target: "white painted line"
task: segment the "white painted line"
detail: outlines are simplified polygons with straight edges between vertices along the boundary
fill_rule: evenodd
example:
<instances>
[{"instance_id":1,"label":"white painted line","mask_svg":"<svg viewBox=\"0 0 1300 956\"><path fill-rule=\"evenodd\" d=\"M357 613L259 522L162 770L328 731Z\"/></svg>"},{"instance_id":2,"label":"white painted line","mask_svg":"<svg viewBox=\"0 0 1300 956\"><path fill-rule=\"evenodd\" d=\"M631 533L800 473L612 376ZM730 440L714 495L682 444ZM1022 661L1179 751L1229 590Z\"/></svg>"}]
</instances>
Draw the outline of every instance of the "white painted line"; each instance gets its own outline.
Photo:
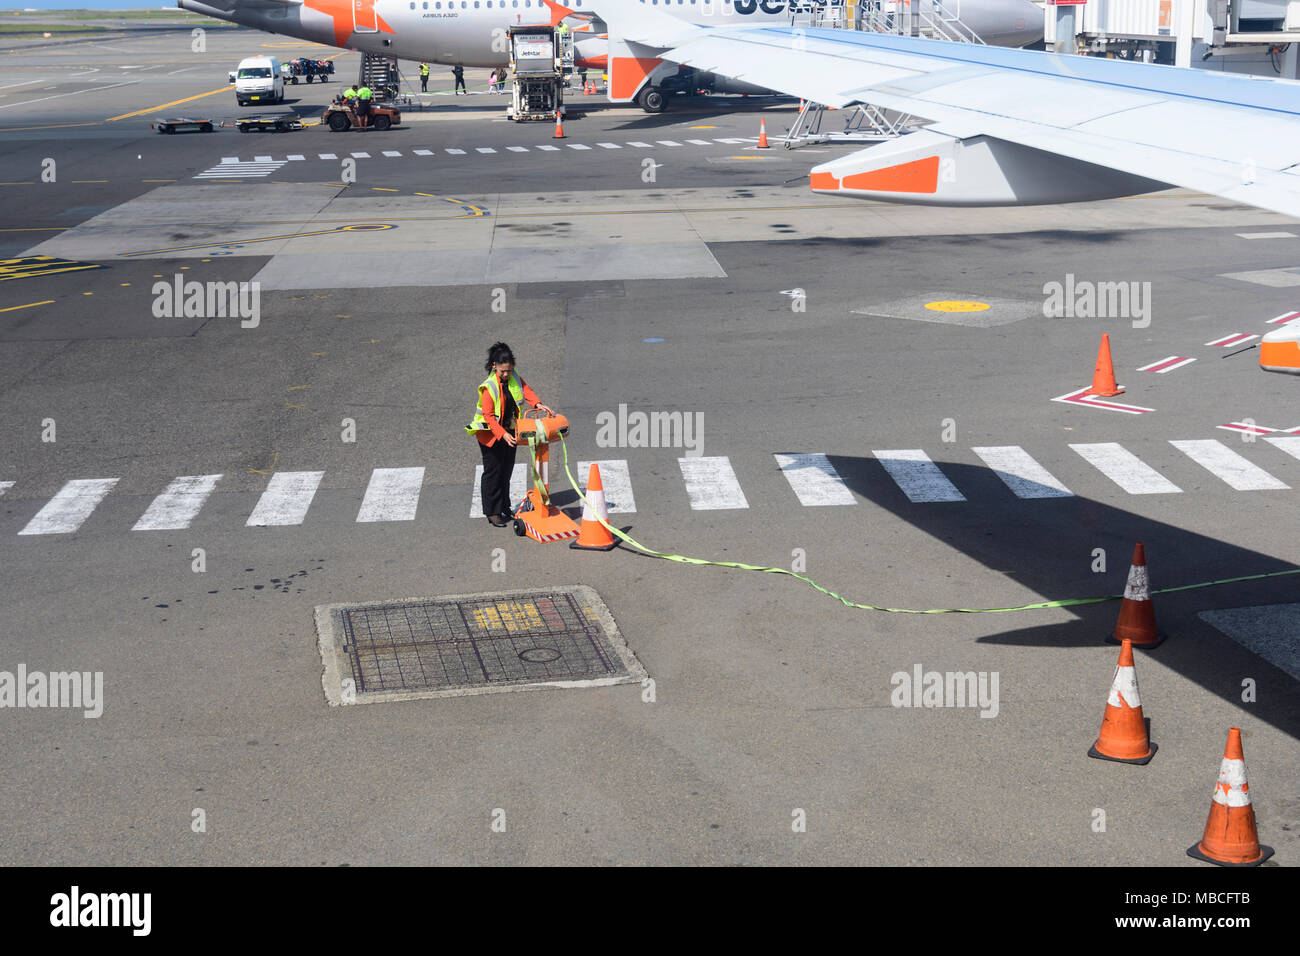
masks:
<instances>
[{"instance_id":1,"label":"white painted line","mask_svg":"<svg viewBox=\"0 0 1300 956\"><path fill-rule=\"evenodd\" d=\"M356 522L409 521L415 517L425 470L423 467L373 469L357 518Z\"/></svg>"},{"instance_id":2,"label":"white painted line","mask_svg":"<svg viewBox=\"0 0 1300 956\"><path fill-rule=\"evenodd\" d=\"M237 164L241 162L240 157L223 157L221 161L222 164Z\"/></svg>"},{"instance_id":3,"label":"white painted line","mask_svg":"<svg viewBox=\"0 0 1300 956\"><path fill-rule=\"evenodd\" d=\"M1288 312L1268 320L1265 324L1289 324L1300 319L1300 312Z\"/></svg>"},{"instance_id":4,"label":"white painted line","mask_svg":"<svg viewBox=\"0 0 1300 956\"><path fill-rule=\"evenodd\" d=\"M714 144L711 141L702 139L689 139L685 141L690 144L705 146L710 146Z\"/></svg>"},{"instance_id":5,"label":"white painted line","mask_svg":"<svg viewBox=\"0 0 1300 956\"><path fill-rule=\"evenodd\" d=\"M1052 401L1081 405L1111 411L1129 414L1143 414L1151 412L1155 409L1116 402L1092 395L1091 386L1087 386L1074 392L1053 398Z\"/></svg>"},{"instance_id":6,"label":"white painted line","mask_svg":"<svg viewBox=\"0 0 1300 956\"><path fill-rule=\"evenodd\" d=\"M369 152L353 152L349 155L354 158L371 158Z\"/></svg>"},{"instance_id":7,"label":"white painted line","mask_svg":"<svg viewBox=\"0 0 1300 956\"><path fill-rule=\"evenodd\" d=\"M399 157L402 155L400 151L390 150L382 150L382 155L386 157Z\"/></svg>"},{"instance_id":8,"label":"white painted line","mask_svg":"<svg viewBox=\"0 0 1300 956\"><path fill-rule=\"evenodd\" d=\"M753 141L753 140L742 138L729 137L725 138L715 138L715 142L732 145L746 143Z\"/></svg>"},{"instance_id":9,"label":"white painted line","mask_svg":"<svg viewBox=\"0 0 1300 956\"><path fill-rule=\"evenodd\" d=\"M600 142L595 145L608 149L620 149L623 147L618 144L607 142Z\"/></svg>"},{"instance_id":10,"label":"white painted line","mask_svg":"<svg viewBox=\"0 0 1300 956\"><path fill-rule=\"evenodd\" d=\"M276 161L270 156L255 156L253 162L258 163L269 164Z\"/></svg>"},{"instance_id":11,"label":"white painted line","mask_svg":"<svg viewBox=\"0 0 1300 956\"><path fill-rule=\"evenodd\" d=\"M1196 361L1196 358L1186 358L1179 356L1171 356L1137 369L1139 371L1151 371L1156 373L1163 374L1181 367Z\"/></svg>"},{"instance_id":12,"label":"white painted line","mask_svg":"<svg viewBox=\"0 0 1300 956\"><path fill-rule=\"evenodd\" d=\"M1073 497L1072 493L1044 467L1033 458L1021 446L986 446L971 448L997 475L1018 498L1027 499Z\"/></svg>"},{"instance_id":13,"label":"white painted line","mask_svg":"<svg viewBox=\"0 0 1300 956\"><path fill-rule=\"evenodd\" d=\"M639 148L653 148L652 144L640 141L629 141L626 145Z\"/></svg>"},{"instance_id":14,"label":"white painted line","mask_svg":"<svg viewBox=\"0 0 1300 956\"><path fill-rule=\"evenodd\" d=\"M453 148L448 148L445 150L448 154L457 155L466 155L466 151L461 149Z\"/></svg>"},{"instance_id":15,"label":"white painted line","mask_svg":"<svg viewBox=\"0 0 1300 956\"><path fill-rule=\"evenodd\" d=\"M16 483L12 481L6 481L4 482L0 482L0 497L11 487Z\"/></svg>"},{"instance_id":16,"label":"white painted line","mask_svg":"<svg viewBox=\"0 0 1300 956\"><path fill-rule=\"evenodd\" d=\"M559 151L559 147L553 145L545 144L537 145L533 147L540 151Z\"/></svg>"},{"instance_id":17,"label":"white painted line","mask_svg":"<svg viewBox=\"0 0 1300 956\"><path fill-rule=\"evenodd\" d=\"M302 524L324 474L323 470L303 472L277 472L272 475L267 486L246 523L249 527L298 525Z\"/></svg>"},{"instance_id":18,"label":"white painted line","mask_svg":"<svg viewBox=\"0 0 1300 956\"><path fill-rule=\"evenodd\" d=\"M512 152L527 152L529 151L527 147L517 146L510 146L505 149Z\"/></svg>"},{"instance_id":19,"label":"white painted line","mask_svg":"<svg viewBox=\"0 0 1300 956\"><path fill-rule=\"evenodd\" d=\"M43 535L75 532L114 486L119 478L74 480L67 482L55 496L40 510L18 534L23 535Z\"/></svg>"},{"instance_id":20,"label":"white painted line","mask_svg":"<svg viewBox=\"0 0 1300 956\"><path fill-rule=\"evenodd\" d=\"M414 149L412 154L419 156L429 156L433 155L433 151L426 149Z\"/></svg>"},{"instance_id":21,"label":"white painted line","mask_svg":"<svg viewBox=\"0 0 1300 956\"><path fill-rule=\"evenodd\" d=\"M721 457L683 457L678 459L692 510L746 509L750 506L739 484L728 458Z\"/></svg>"},{"instance_id":22,"label":"white painted line","mask_svg":"<svg viewBox=\"0 0 1300 956\"><path fill-rule=\"evenodd\" d=\"M922 503L966 500L959 490L950 482L935 463L920 449L880 450L873 449L872 453L910 500L915 503Z\"/></svg>"},{"instance_id":23,"label":"white painted line","mask_svg":"<svg viewBox=\"0 0 1300 956\"><path fill-rule=\"evenodd\" d=\"M1241 333L1233 333L1218 339L1204 344L1207 346L1228 347L1258 338L1257 335Z\"/></svg>"},{"instance_id":24,"label":"white painted line","mask_svg":"<svg viewBox=\"0 0 1300 956\"><path fill-rule=\"evenodd\" d=\"M0 105L0 109L26 105L51 99L116 88L121 86L138 84L140 81L132 80L129 81L96 88L91 88L53 95L32 100Z\"/></svg>"},{"instance_id":25,"label":"white painted line","mask_svg":"<svg viewBox=\"0 0 1300 956\"><path fill-rule=\"evenodd\" d=\"M670 140L659 140L661 141L656 141L658 144L672 147L681 146L682 144L678 142Z\"/></svg>"},{"instance_id":26,"label":"white painted line","mask_svg":"<svg viewBox=\"0 0 1300 956\"><path fill-rule=\"evenodd\" d=\"M589 150L592 148L590 146L583 144L569 143L564 145L568 146L566 147L576 150Z\"/></svg>"},{"instance_id":27,"label":"white painted line","mask_svg":"<svg viewBox=\"0 0 1300 956\"><path fill-rule=\"evenodd\" d=\"M495 154L497 151L493 148L483 147L475 148L477 153L491 154Z\"/></svg>"},{"instance_id":28,"label":"white painted line","mask_svg":"<svg viewBox=\"0 0 1300 956\"><path fill-rule=\"evenodd\" d=\"M802 505L810 507L852 505L857 501L824 453L796 453L792 454L774 454L778 465Z\"/></svg>"},{"instance_id":29,"label":"white painted line","mask_svg":"<svg viewBox=\"0 0 1300 956\"><path fill-rule=\"evenodd\" d=\"M1275 232L1240 233L1236 234L1239 238L1254 240L1258 239L1297 238L1295 233L1283 231Z\"/></svg>"},{"instance_id":30,"label":"white painted line","mask_svg":"<svg viewBox=\"0 0 1300 956\"><path fill-rule=\"evenodd\" d=\"M178 477L171 482L162 494L156 497L131 530L179 530L188 528L215 487L222 474Z\"/></svg>"},{"instance_id":31,"label":"white painted line","mask_svg":"<svg viewBox=\"0 0 1300 956\"><path fill-rule=\"evenodd\" d=\"M1180 493L1181 489L1117 443L1095 443L1091 444L1069 444L1072 449L1129 494L1149 494Z\"/></svg>"},{"instance_id":32,"label":"white painted line","mask_svg":"<svg viewBox=\"0 0 1300 956\"><path fill-rule=\"evenodd\" d=\"M326 160L334 160L338 158L335 153L318 153L319 159Z\"/></svg>"},{"instance_id":33,"label":"white painted line","mask_svg":"<svg viewBox=\"0 0 1300 956\"><path fill-rule=\"evenodd\" d=\"M1287 436L1283 437L1264 437L1266 441L1295 458L1300 460L1300 436Z\"/></svg>"},{"instance_id":34,"label":"white painted line","mask_svg":"<svg viewBox=\"0 0 1300 956\"><path fill-rule=\"evenodd\" d=\"M290 154L285 158L289 161L305 161L305 156L301 154Z\"/></svg>"},{"instance_id":35,"label":"white painted line","mask_svg":"<svg viewBox=\"0 0 1300 956\"><path fill-rule=\"evenodd\" d=\"M595 462L599 467L608 513L632 513L636 511L636 507L630 477L628 462L624 460L600 460ZM579 461L576 474L582 485L582 491L586 492L592 462Z\"/></svg>"},{"instance_id":36,"label":"white painted line","mask_svg":"<svg viewBox=\"0 0 1300 956\"><path fill-rule=\"evenodd\" d=\"M1289 486L1216 440L1171 440L1171 444L1233 488L1240 491L1289 489Z\"/></svg>"},{"instance_id":37,"label":"white painted line","mask_svg":"<svg viewBox=\"0 0 1300 956\"><path fill-rule=\"evenodd\" d=\"M525 463L516 462L513 468L510 483L510 495L512 507L516 507L524 498L528 490L529 466ZM471 509L469 513L471 518L481 518L485 517L482 504L482 492L481 485L484 468L481 464L476 467L472 491Z\"/></svg>"}]
</instances>

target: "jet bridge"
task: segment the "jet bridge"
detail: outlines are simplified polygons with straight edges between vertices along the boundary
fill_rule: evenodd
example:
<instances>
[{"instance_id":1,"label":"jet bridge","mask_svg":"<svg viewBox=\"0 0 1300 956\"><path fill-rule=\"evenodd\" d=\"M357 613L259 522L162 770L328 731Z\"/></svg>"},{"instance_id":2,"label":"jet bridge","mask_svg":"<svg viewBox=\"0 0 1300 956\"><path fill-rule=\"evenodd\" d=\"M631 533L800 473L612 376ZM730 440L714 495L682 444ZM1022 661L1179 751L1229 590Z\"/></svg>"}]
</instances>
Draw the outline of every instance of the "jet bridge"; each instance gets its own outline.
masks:
<instances>
[{"instance_id":1,"label":"jet bridge","mask_svg":"<svg viewBox=\"0 0 1300 956\"><path fill-rule=\"evenodd\" d=\"M554 120L564 114L563 92L566 75L572 72L574 59L573 34L545 24L517 25L508 27L512 89L512 100L506 116L515 121Z\"/></svg>"}]
</instances>

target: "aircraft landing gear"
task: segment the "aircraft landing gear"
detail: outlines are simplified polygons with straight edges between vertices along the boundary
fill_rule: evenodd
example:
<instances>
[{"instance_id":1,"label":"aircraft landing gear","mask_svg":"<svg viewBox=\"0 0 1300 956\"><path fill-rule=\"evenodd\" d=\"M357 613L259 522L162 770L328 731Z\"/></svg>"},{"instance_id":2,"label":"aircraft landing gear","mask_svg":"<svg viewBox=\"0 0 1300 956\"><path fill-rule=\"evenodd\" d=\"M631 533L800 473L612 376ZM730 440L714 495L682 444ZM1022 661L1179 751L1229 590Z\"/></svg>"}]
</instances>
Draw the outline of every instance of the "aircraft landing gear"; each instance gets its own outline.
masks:
<instances>
[{"instance_id":1,"label":"aircraft landing gear","mask_svg":"<svg viewBox=\"0 0 1300 956\"><path fill-rule=\"evenodd\" d=\"M637 97L637 103L646 113L658 113L663 112L666 106L666 99L662 91L657 86L647 85L640 92Z\"/></svg>"}]
</instances>

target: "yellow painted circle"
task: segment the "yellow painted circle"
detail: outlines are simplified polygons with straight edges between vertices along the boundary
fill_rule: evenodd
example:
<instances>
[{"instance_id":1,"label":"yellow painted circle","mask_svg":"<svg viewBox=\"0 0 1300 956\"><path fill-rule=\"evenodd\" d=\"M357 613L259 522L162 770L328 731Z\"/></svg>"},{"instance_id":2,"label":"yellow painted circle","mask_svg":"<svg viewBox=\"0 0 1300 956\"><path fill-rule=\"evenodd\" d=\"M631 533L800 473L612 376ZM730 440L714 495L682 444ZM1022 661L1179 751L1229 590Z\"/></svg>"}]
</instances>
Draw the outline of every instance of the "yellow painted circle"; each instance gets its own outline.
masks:
<instances>
[{"instance_id":1,"label":"yellow painted circle","mask_svg":"<svg viewBox=\"0 0 1300 956\"><path fill-rule=\"evenodd\" d=\"M974 301L956 300L948 300L946 301L938 301L925 304L925 308L934 311L954 313L963 312L978 312L990 309L988 304Z\"/></svg>"}]
</instances>

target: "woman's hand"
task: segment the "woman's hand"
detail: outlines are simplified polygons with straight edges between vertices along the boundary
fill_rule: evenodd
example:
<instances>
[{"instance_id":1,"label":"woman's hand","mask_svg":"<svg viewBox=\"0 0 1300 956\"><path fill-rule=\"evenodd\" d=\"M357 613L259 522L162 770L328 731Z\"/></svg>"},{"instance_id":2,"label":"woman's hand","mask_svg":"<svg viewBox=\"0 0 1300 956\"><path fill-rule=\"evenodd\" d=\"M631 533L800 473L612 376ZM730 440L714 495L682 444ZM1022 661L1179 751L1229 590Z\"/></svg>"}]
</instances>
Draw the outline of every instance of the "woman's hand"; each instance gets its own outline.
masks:
<instances>
[{"instance_id":1,"label":"woman's hand","mask_svg":"<svg viewBox=\"0 0 1300 956\"><path fill-rule=\"evenodd\" d=\"M544 404L539 403L537 406L538 410L545 412L549 416L554 416L555 412L552 408Z\"/></svg>"},{"instance_id":2,"label":"woman's hand","mask_svg":"<svg viewBox=\"0 0 1300 956\"><path fill-rule=\"evenodd\" d=\"M515 447L517 446L517 440L515 436L509 432L505 432L503 436L504 439L510 446Z\"/></svg>"}]
</instances>

